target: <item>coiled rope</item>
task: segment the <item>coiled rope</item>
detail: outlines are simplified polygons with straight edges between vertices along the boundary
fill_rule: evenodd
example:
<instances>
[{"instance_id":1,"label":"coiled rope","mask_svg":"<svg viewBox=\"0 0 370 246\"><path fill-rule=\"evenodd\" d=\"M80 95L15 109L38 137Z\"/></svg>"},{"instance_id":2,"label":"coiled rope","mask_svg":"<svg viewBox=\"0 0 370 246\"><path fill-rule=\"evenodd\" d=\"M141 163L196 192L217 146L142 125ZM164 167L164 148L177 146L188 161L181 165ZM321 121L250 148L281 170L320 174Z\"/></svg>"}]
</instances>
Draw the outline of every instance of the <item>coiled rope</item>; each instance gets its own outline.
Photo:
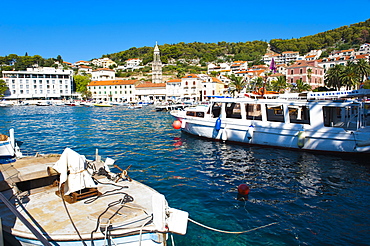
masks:
<instances>
[{"instance_id":1,"label":"coiled rope","mask_svg":"<svg viewBox=\"0 0 370 246\"><path fill-rule=\"evenodd\" d=\"M188 218L189 221L197 225L213 231L224 233L231 234L241 234L246 233L260 229L276 224L278 224L278 222L274 222L269 224L254 228L249 230L243 231L234 232L230 231L226 231L213 228L202 224L198 222L193 220L190 218Z\"/></svg>"}]
</instances>

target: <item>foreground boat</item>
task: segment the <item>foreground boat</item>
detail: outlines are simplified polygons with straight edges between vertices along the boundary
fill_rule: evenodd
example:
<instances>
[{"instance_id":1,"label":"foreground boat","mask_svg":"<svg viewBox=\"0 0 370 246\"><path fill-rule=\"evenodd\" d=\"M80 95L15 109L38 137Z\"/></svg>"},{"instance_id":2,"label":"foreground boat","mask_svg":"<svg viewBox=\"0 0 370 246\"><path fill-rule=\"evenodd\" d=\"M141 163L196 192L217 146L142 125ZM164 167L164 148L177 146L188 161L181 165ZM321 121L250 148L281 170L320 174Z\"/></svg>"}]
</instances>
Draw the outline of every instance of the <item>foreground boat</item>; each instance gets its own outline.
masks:
<instances>
[{"instance_id":1,"label":"foreground boat","mask_svg":"<svg viewBox=\"0 0 370 246\"><path fill-rule=\"evenodd\" d=\"M14 129L10 129L9 132L9 137L8 135L0 134L0 157L9 158L15 157L21 157L22 155L18 146L15 140L14 135Z\"/></svg>"},{"instance_id":2,"label":"foreground boat","mask_svg":"<svg viewBox=\"0 0 370 246\"><path fill-rule=\"evenodd\" d=\"M369 104L362 100L351 100L342 98L338 100L293 100L253 98L217 98L207 107L196 107L188 108L183 111L172 111L171 114L180 121L179 128L183 131L198 136L213 139L251 144L297 149L338 152L370 152L370 125Z\"/></svg>"},{"instance_id":3,"label":"foreground boat","mask_svg":"<svg viewBox=\"0 0 370 246\"><path fill-rule=\"evenodd\" d=\"M19 159L12 163L0 165L1 178L0 183L0 210L3 227L8 242L15 240L23 245L166 245L167 234L171 232L181 234L186 234L188 213L168 207L164 196L151 188L130 178L127 173L127 169L119 173L112 173L108 168L115 162L108 158L105 162L100 161L100 156L96 155L96 161L86 160L84 156L80 155L68 147L61 155L45 155Z\"/></svg>"}]
</instances>

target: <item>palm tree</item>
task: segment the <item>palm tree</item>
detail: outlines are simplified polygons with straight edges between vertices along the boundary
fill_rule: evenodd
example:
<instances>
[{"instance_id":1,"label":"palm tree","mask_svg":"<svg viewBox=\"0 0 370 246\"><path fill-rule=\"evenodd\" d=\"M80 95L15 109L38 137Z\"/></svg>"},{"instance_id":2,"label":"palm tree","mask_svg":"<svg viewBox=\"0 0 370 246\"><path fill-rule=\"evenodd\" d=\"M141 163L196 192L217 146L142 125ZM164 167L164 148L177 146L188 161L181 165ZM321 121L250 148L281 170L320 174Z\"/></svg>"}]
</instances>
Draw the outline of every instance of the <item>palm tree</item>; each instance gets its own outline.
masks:
<instances>
[{"instance_id":1,"label":"palm tree","mask_svg":"<svg viewBox=\"0 0 370 246\"><path fill-rule=\"evenodd\" d=\"M286 78L285 76L280 76L276 78L278 79L271 82L272 88L275 91L279 92L286 89L288 87L287 83Z\"/></svg>"},{"instance_id":2,"label":"palm tree","mask_svg":"<svg viewBox=\"0 0 370 246\"><path fill-rule=\"evenodd\" d=\"M347 66L346 66L342 72L340 80L342 85L346 86L347 91L348 90L356 88L360 83L360 75L357 73L356 68L356 64L352 62L348 62Z\"/></svg>"},{"instance_id":3,"label":"palm tree","mask_svg":"<svg viewBox=\"0 0 370 246\"><path fill-rule=\"evenodd\" d=\"M249 89L251 90L249 91L257 91L257 89L263 87L264 82L262 77L256 77L250 82L252 82Z\"/></svg>"},{"instance_id":4,"label":"palm tree","mask_svg":"<svg viewBox=\"0 0 370 246\"><path fill-rule=\"evenodd\" d=\"M370 66L369 62L368 62L364 59L360 59L355 65L354 63L354 68L356 73L360 75L360 83L363 83L370 75Z\"/></svg>"},{"instance_id":5,"label":"palm tree","mask_svg":"<svg viewBox=\"0 0 370 246\"><path fill-rule=\"evenodd\" d=\"M312 71L312 69L310 68L308 69L307 70L307 76L309 83L311 83Z\"/></svg>"},{"instance_id":6,"label":"palm tree","mask_svg":"<svg viewBox=\"0 0 370 246\"><path fill-rule=\"evenodd\" d=\"M342 65L341 65L338 64L333 67L329 68L330 69L326 72L324 80L327 87L331 87L337 89L335 90L339 90L342 87L341 78L343 72L345 67Z\"/></svg>"},{"instance_id":7,"label":"palm tree","mask_svg":"<svg viewBox=\"0 0 370 246\"><path fill-rule=\"evenodd\" d=\"M232 90L234 90L239 93L242 91L246 84L246 79L245 81L244 77L236 76L233 74L227 77L231 80L230 87L231 88L236 88Z\"/></svg>"},{"instance_id":8,"label":"palm tree","mask_svg":"<svg viewBox=\"0 0 370 246\"><path fill-rule=\"evenodd\" d=\"M302 79L297 79L294 86L294 84L291 84L291 88L292 92L296 92L300 93L304 91L308 91L312 90L312 89L310 85L303 82Z\"/></svg>"}]
</instances>

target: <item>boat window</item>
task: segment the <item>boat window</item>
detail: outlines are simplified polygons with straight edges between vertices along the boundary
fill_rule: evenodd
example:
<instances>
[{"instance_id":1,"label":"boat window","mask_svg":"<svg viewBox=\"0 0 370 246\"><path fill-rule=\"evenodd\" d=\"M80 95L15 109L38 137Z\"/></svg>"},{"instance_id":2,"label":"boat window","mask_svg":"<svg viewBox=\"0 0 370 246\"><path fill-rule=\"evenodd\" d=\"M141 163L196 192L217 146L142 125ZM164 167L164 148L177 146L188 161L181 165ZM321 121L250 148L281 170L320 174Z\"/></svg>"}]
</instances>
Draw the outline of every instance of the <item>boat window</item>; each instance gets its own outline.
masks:
<instances>
[{"instance_id":1,"label":"boat window","mask_svg":"<svg viewBox=\"0 0 370 246\"><path fill-rule=\"evenodd\" d=\"M214 104L213 102L212 109L212 117L214 118L218 118L220 116L222 103L216 102Z\"/></svg>"},{"instance_id":2,"label":"boat window","mask_svg":"<svg viewBox=\"0 0 370 246\"><path fill-rule=\"evenodd\" d=\"M226 106L226 118L230 118L241 119L241 112L240 103L227 103Z\"/></svg>"},{"instance_id":3,"label":"boat window","mask_svg":"<svg viewBox=\"0 0 370 246\"><path fill-rule=\"evenodd\" d=\"M261 105L259 104L246 104L246 118L250 120L262 120L262 116Z\"/></svg>"},{"instance_id":4,"label":"boat window","mask_svg":"<svg viewBox=\"0 0 370 246\"><path fill-rule=\"evenodd\" d=\"M309 111L308 107L306 106L288 106L290 123L309 124L310 124Z\"/></svg>"},{"instance_id":5,"label":"boat window","mask_svg":"<svg viewBox=\"0 0 370 246\"><path fill-rule=\"evenodd\" d=\"M187 111L186 114L188 116L199 117L204 118L204 112L201 112L197 111L199 112L195 111Z\"/></svg>"},{"instance_id":6,"label":"boat window","mask_svg":"<svg viewBox=\"0 0 370 246\"><path fill-rule=\"evenodd\" d=\"M284 122L284 116L283 105L266 105L266 109L267 119L268 121L279 122Z\"/></svg>"},{"instance_id":7,"label":"boat window","mask_svg":"<svg viewBox=\"0 0 370 246\"><path fill-rule=\"evenodd\" d=\"M357 106L338 107L334 107L325 106L323 109L324 126L329 127L339 127L347 129L356 129L358 128L359 118L359 107Z\"/></svg>"}]
</instances>

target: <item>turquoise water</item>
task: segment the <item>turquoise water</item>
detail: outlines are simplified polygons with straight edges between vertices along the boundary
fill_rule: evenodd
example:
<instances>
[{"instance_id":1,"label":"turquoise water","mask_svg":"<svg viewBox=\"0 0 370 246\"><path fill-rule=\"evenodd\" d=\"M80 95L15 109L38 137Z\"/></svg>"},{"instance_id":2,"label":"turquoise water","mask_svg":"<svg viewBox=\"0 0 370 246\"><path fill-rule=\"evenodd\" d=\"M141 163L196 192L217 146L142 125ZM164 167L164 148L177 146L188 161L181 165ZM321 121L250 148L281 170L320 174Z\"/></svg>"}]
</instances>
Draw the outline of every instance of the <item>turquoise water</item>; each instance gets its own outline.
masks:
<instances>
[{"instance_id":1,"label":"turquoise water","mask_svg":"<svg viewBox=\"0 0 370 246\"><path fill-rule=\"evenodd\" d=\"M24 142L21 148L25 154L46 153L61 153L65 147L69 147L90 158L94 156L97 147L102 157L112 157L121 168L132 165L129 173L131 177L152 187L165 195L170 206L187 211L192 219L208 226L227 231L244 231L276 222L274 225L244 234L227 234L211 231L189 222L186 236L174 235L175 245L343 245L369 245L370 237L369 203L370 199L370 167L369 156L316 154L304 152L221 143L190 136L172 128L173 118L166 112L156 112L151 105L140 110L132 110L122 107L101 108L95 107L44 107L28 106L26 107L0 108L0 133L7 133L9 128L14 128L17 140ZM241 201L237 200L237 186L243 183L249 184L250 192L247 200Z\"/></svg>"}]
</instances>

